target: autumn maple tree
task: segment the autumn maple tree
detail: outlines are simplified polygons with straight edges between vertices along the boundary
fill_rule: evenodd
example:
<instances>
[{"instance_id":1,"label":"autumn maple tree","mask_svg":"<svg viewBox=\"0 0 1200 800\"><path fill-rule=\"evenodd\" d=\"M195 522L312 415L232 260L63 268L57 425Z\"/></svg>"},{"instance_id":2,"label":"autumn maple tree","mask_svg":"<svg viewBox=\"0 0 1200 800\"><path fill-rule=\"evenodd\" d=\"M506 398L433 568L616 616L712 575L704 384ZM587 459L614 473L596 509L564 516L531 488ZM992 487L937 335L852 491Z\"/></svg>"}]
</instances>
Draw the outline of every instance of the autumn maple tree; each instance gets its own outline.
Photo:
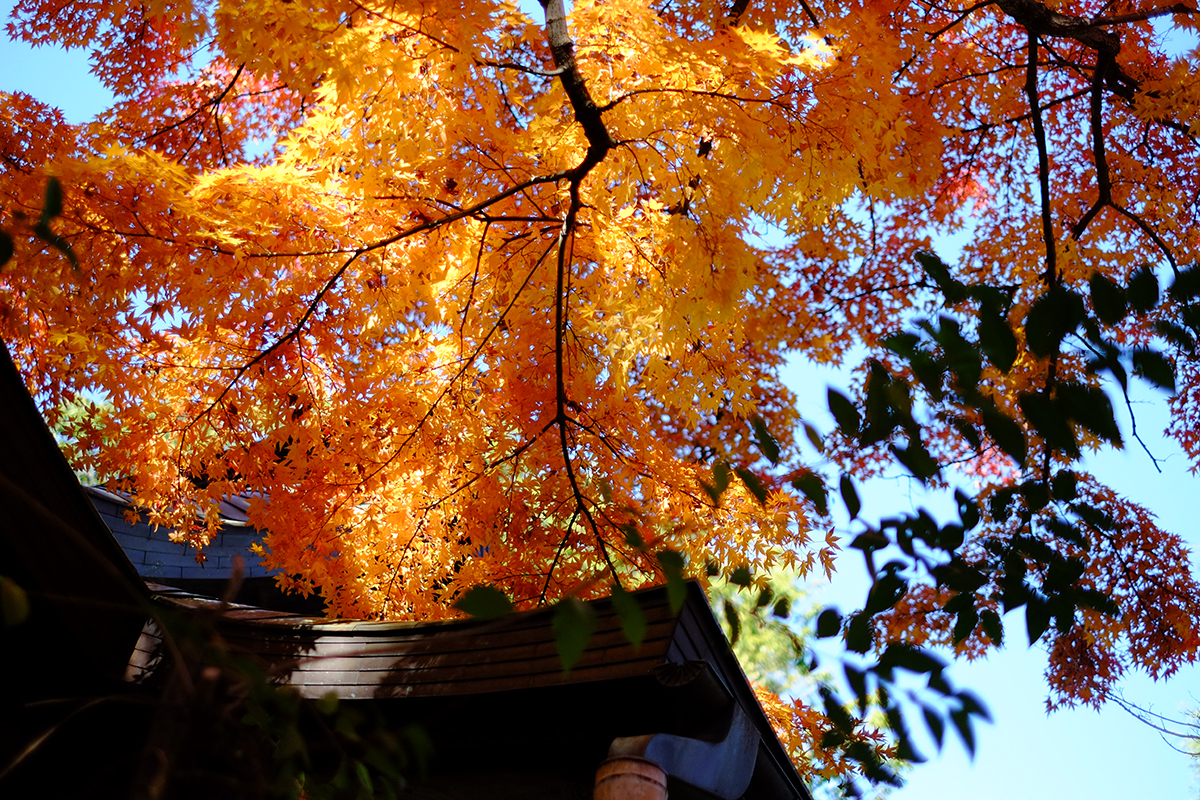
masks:
<instances>
[{"instance_id":1,"label":"autumn maple tree","mask_svg":"<svg viewBox=\"0 0 1200 800\"><path fill-rule=\"evenodd\" d=\"M896 668L946 686L931 644L978 656L1004 637L1003 612L1023 608L1029 636L1049 640L1051 701L1098 703L1128 668L1168 676L1200 650L1200 600L1182 540L1078 467L1082 453L1134 440L1114 422L1113 405L1139 379L1171 392L1172 433L1200 465L1200 303L1200 185L1197 14L1190 3L993 0L964 5L891 0L687 3L640 0L508 2L125 2L21 0L7 29L13 38L92 49L95 72L118 99L92 123L68 126L58 111L22 93L0 101L0 242L13 251L0 276L0 329L48 415L99 397L105 403L72 430L77 451L201 554L221 496L251 495L251 521L266 532L262 555L288 589L320 592L334 614L421 619L452 614L472 587L488 586L520 607L629 590L679 576L738 575L761 591L769 567L832 571L839 546L830 508L860 512L856 481L897 463L936 488L968 470L983 489L958 496L959 521L909 515L850 527L874 581L862 611L821 614L816 629L877 660L848 684L904 726L884 689ZM830 392L837 431L816 431L779 378L786 357L836 363L863 347L870 355L854 397ZM832 694L821 707L772 702L794 753L862 749L861 731ZM939 235L971 232L959 264L932 256ZM973 701L945 687L952 721L968 738ZM821 462L804 461L801 439L823 448Z\"/></svg>"}]
</instances>

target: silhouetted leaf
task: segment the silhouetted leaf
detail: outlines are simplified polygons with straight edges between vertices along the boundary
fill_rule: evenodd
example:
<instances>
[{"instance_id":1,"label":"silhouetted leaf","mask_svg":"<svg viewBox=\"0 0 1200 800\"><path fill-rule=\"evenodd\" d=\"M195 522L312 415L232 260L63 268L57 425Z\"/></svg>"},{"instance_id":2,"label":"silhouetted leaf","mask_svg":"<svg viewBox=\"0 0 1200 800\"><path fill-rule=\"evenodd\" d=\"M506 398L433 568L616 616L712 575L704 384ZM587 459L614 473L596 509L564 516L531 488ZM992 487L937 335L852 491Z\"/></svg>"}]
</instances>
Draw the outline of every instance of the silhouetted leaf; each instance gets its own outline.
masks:
<instances>
[{"instance_id":1,"label":"silhouetted leaf","mask_svg":"<svg viewBox=\"0 0 1200 800\"><path fill-rule=\"evenodd\" d=\"M1018 403L1026 418L1046 445L1055 450L1060 451L1072 457L1077 457L1080 451L1068 418L1050 396L1042 392L1025 392L1019 396Z\"/></svg>"},{"instance_id":2,"label":"silhouetted leaf","mask_svg":"<svg viewBox=\"0 0 1200 800\"><path fill-rule=\"evenodd\" d=\"M841 617L838 611L832 608L825 608L817 618L815 633L818 638L827 638L835 635L841 630Z\"/></svg>"},{"instance_id":3,"label":"silhouetted leaf","mask_svg":"<svg viewBox=\"0 0 1200 800\"><path fill-rule=\"evenodd\" d=\"M949 269L936 254L928 252L920 252L916 254L916 258L926 272L935 282L950 303L957 303L967 298L968 292L965 286L959 281L951 276Z\"/></svg>"},{"instance_id":4,"label":"silhouetted leaf","mask_svg":"<svg viewBox=\"0 0 1200 800\"><path fill-rule=\"evenodd\" d=\"M514 609L512 603L504 592L492 586L478 585L469 589L454 603L453 607L473 617L484 620L497 618L509 613Z\"/></svg>"},{"instance_id":5,"label":"silhouetted leaf","mask_svg":"<svg viewBox=\"0 0 1200 800\"><path fill-rule=\"evenodd\" d=\"M976 745L971 723L970 716L965 710L960 709L951 712L950 717L962 740L965 747L972 758L974 757Z\"/></svg>"},{"instance_id":6,"label":"silhouetted leaf","mask_svg":"<svg viewBox=\"0 0 1200 800\"><path fill-rule=\"evenodd\" d=\"M1067 470L1062 470L1055 474L1051 482L1051 489L1054 499L1064 501L1072 501L1077 495L1077 477L1074 472Z\"/></svg>"},{"instance_id":7,"label":"silhouetted leaf","mask_svg":"<svg viewBox=\"0 0 1200 800\"><path fill-rule=\"evenodd\" d=\"M41 223L48 223L55 218L61 216L63 209L63 194L60 181L55 177L49 177L45 192L42 212L39 221Z\"/></svg>"},{"instance_id":8,"label":"silhouetted leaf","mask_svg":"<svg viewBox=\"0 0 1200 800\"><path fill-rule=\"evenodd\" d=\"M978 613L972 605L969 605L958 612L953 632L953 640L955 644L961 642L970 636L977 626L979 619Z\"/></svg>"},{"instance_id":9,"label":"silhouetted leaf","mask_svg":"<svg viewBox=\"0 0 1200 800\"><path fill-rule=\"evenodd\" d=\"M998 647L1003 644L1003 626L1000 616L994 611L990 609L985 609L979 612L980 622L984 632L992 643Z\"/></svg>"},{"instance_id":10,"label":"silhouetted leaf","mask_svg":"<svg viewBox=\"0 0 1200 800\"><path fill-rule=\"evenodd\" d=\"M618 616L624 635L636 651L640 650L647 631L647 623L646 618L635 596L626 591L618 584L614 584L611 600Z\"/></svg>"},{"instance_id":11,"label":"silhouetted leaf","mask_svg":"<svg viewBox=\"0 0 1200 800\"><path fill-rule=\"evenodd\" d=\"M893 445L889 445L889 449L892 454L912 475L923 483L940 471L940 465L932 458L927 450L920 443L916 442L907 447L903 448Z\"/></svg>"},{"instance_id":12,"label":"silhouetted leaf","mask_svg":"<svg viewBox=\"0 0 1200 800\"><path fill-rule=\"evenodd\" d=\"M777 599L773 607L772 612L773 616L780 618L785 619L790 615L791 607L792 603L789 597L784 596Z\"/></svg>"},{"instance_id":13,"label":"silhouetted leaf","mask_svg":"<svg viewBox=\"0 0 1200 800\"><path fill-rule=\"evenodd\" d=\"M803 428L805 432L806 436L809 441L818 452L823 452L823 442L819 433L815 427L808 423L803 423Z\"/></svg>"},{"instance_id":14,"label":"silhouetted leaf","mask_svg":"<svg viewBox=\"0 0 1200 800\"><path fill-rule=\"evenodd\" d=\"M1057 404L1068 417L1083 426L1086 430L1118 447L1122 447L1123 443L1111 401L1102 389L1084 384L1072 382L1062 382L1056 389Z\"/></svg>"},{"instance_id":15,"label":"silhouetted leaf","mask_svg":"<svg viewBox=\"0 0 1200 800\"><path fill-rule=\"evenodd\" d=\"M590 605L573 596L568 596L559 601L555 606L552 622L552 629L564 674L568 673L577 663L585 651L589 640L597 625L596 612Z\"/></svg>"},{"instance_id":16,"label":"silhouetted leaf","mask_svg":"<svg viewBox=\"0 0 1200 800\"><path fill-rule=\"evenodd\" d=\"M1046 358L1057 352L1064 337L1076 330L1085 317L1085 310L1082 298L1058 284L1054 284L1034 302L1025 319L1026 342L1031 351L1039 357Z\"/></svg>"},{"instance_id":17,"label":"silhouetted leaf","mask_svg":"<svg viewBox=\"0 0 1200 800\"><path fill-rule=\"evenodd\" d=\"M657 554L657 559L667 581L668 597L673 613L677 613L681 609L686 597L686 583L684 579L684 560L680 554L671 550L664 550Z\"/></svg>"},{"instance_id":18,"label":"silhouetted leaf","mask_svg":"<svg viewBox=\"0 0 1200 800\"><path fill-rule=\"evenodd\" d=\"M743 467L737 467L734 471L738 476L749 491L761 505L765 506L768 494L767 489L759 477L748 469Z\"/></svg>"},{"instance_id":19,"label":"silhouetted leaf","mask_svg":"<svg viewBox=\"0 0 1200 800\"><path fill-rule=\"evenodd\" d=\"M1168 291L1169 296L1178 301L1186 301L1200 297L1200 262L1185 268L1179 272Z\"/></svg>"},{"instance_id":20,"label":"silhouetted leaf","mask_svg":"<svg viewBox=\"0 0 1200 800\"><path fill-rule=\"evenodd\" d=\"M741 628L741 623L736 607L729 599L725 599L723 606L724 614L730 630L730 644L735 646L740 636Z\"/></svg>"},{"instance_id":21,"label":"silhouetted leaf","mask_svg":"<svg viewBox=\"0 0 1200 800\"><path fill-rule=\"evenodd\" d=\"M1131 277L1127 291L1129 305L1135 312L1144 313L1152 309L1157 305L1159 298L1159 286L1157 278L1152 268L1148 265L1143 265L1137 269Z\"/></svg>"},{"instance_id":22,"label":"silhouetted leaf","mask_svg":"<svg viewBox=\"0 0 1200 800\"><path fill-rule=\"evenodd\" d=\"M818 513L824 516L828 514L828 502L827 491L821 478L813 472L806 472L792 480L791 485L813 503Z\"/></svg>"},{"instance_id":23,"label":"silhouetted leaf","mask_svg":"<svg viewBox=\"0 0 1200 800\"><path fill-rule=\"evenodd\" d=\"M1180 349L1190 352L1195 350L1196 344L1195 338L1188 329L1166 320L1157 320L1154 325L1155 333Z\"/></svg>"},{"instance_id":24,"label":"silhouetted leaf","mask_svg":"<svg viewBox=\"0 0 1200 800\"><path fill-rule=\"evenodd\" d=\"M710 498L714 505L719 506L721 497L727 489L730 482L731 472L728 464L723 460L719 460L713 465L712 472L713 480L711 484L701 480L701 486Z\"/></svg>"},{"instance_id":25,"label":"silhouetted leaf","mask_svg":"<svg viewBox=\"0 0 1200 800\"><path fill-rule=\"evenodd\" d=\"M854 438L860 434L861 417L855 406L847 397L831 387L827 392L827 399L830 410L836 421L839 428L847 437Z\"/></svg>"},{"instance_id":26,"label":"silhouetted leaf","mask_svg":"<svg viewBox=\"0 0 1200 800\"><path fill-rule=\"evenodd\" d=\"M1152 384L1173 394L1176 389L1176 383L1174 366L1162 353L1146 348L1139 348L1132 353L1132 361L1135 374L1140 376Z\"/></svg>"},{"instance_id":27,"label":"silhouetted leaf","mask_svg":"<svg viewBox=\"0 0 1200 800\"><path fill-rule=\"evenodd\" d=\"M14 254L14 243L12 238L6 231L0 231L0 267L3 267L7 262L11 260Z\"/></svg>"},{"instance_id":28,"label":"silhouetted leaf","mask_svg":"<svg viewBox=\"0 0 1200 800\"><path fill-rule=\"evenodd\" d=\"M973 529L979 522L981 518L979 508L975 500L967 495L960 489L956 489L954 495L957 511L964 527L967 531Z\"/></svg>"},{"instance_id":29,"label":"silhouetted leaf","mask_svg":"<svg viewBox=\"0 0 1200 800\"><path fill-rule=\"evenodd\" d=\"M861 510L861 502L852 480L848 475L841 475L839 487L841 496L849 514L850 519L856 518Z\"/></svg>"},{"instance_id":30,"label":"silhouetted leaf","mask_svg":"<svg viewBox=\"0 0 1200 800\"><path fill-rule=\"evenodd\" d=\"M893 607L907 591L907 582L894 574L885 574L877 578L873 583L868 595L864 610L864 614L871 615Z\"/></svg>"},{"instance_id":31,"label":"silhouetted leaf","mask_svg":"<svg viewBox=\"0 0 1200 800\"><path fill-rule=\"evenodd\" d=\"M868 703L866 677L865 672L857 669L848 664L844 664L843 667L847 683L853 692L856 700L860 715L865 715Z\"/></svg>"},{"instance_id":32,"label":"silhouetted leaf","mask_svg":"<svg viewBox=\"0 0 1200 800\"><path fill-rule=\"evenodd\" d=\"M1089 281L1089 285L1093 308L1099 320L1106 325L1115 325L1123 320L1128 311L1127 302L1124 290L1101 273L1096 271Z\"/></svg>"},{"instance_id":33,"label":"silhouetted leaf","mask_svg":"<svg viewBox=\"0 0 1200 800\"><path fill-rule=\"evenodd\" d=\"M773 464L778 464L780 459L780 448L778 442L770 433L764 420L756 415L751 421L757 446L766 458Z\"/></svg>"},{"instance_id":34,"label":"silhouetted leaf","mask_svg":"<svg viewBox=\"0 0 1200 800\"><path fill-rule=\"evenodd\" d=\"M30 606L27 592L14 580L6 576L0 575L0 621L6 627L12 627L20 624L28 618L30 611Z\"/></svg>"},{"instance_id":35,"label":"silhouetted leaf","mask_svg":"<svg viewBox=\"0 0 1200 800\"><path fill-rule=\"evenodd\" d=\"M743 565L734 569L729 578L729 582L743 588L748 587L752 581L752 577L748 566Z\"/></svg>"},{"instance_id":36,"label":"silhouetted leaf","mask_svg":"<svg viewBox=\"0 0 1200 800\"><path fill-rule=\"evenodd\" d=\"M871 647L873 637L870 622L870 616L864 612L852 616L846 632L847 649L860 653L866 653Z\"/></svg>"},{"instance_id":37,"label":"silhouetted leaf","mask_svg":"<svg viewBox=\"0 0 1200 800\"><path fill-rule=\"evenodd\" d=\"M936 744L939 751L942 749L944 738L944 721L938 713L929 707L922 705L922 710L925 721L930 733Z\"/></svg>"},{"instance_id":38,"label":"silhouetted leaf","mask_svg":"<svg viewBox=\"0 0 1200 800\"><path fill-rule=\"evenodd\" d=\"M1007 320L998 309L985 306L980 310L978 333L980 349L992 364L1005 373L1010 371L1017 357L1018 343L1015 335Z\"/></svg>"},{"instance_id":39,"label":"silhouetted leaf","mask_svg":"<svg viewBox=\"0 0 1200 800\"><path fill-rule=\"evenodd\" d=\"M1040 639L1050 623L1051 615L1046 601L1042 598L1032 594L1026 601L1026 621L1029 640L1031 645Z\"/></svg>"},{"instance_id":40,"label":"silhouetted leaf","mask_svg":"<svg viewBox=\"0 0 1200 800\"><path fill-rule=\"evenodd\" d=\"M1020 466L1024 466L1027 453L1027 445L1024 431L1019 423L993 407L985 407L980 409L981 418L985 429L992 440L1001 451L1012 458Z\"/></svg>"}]
</instances>

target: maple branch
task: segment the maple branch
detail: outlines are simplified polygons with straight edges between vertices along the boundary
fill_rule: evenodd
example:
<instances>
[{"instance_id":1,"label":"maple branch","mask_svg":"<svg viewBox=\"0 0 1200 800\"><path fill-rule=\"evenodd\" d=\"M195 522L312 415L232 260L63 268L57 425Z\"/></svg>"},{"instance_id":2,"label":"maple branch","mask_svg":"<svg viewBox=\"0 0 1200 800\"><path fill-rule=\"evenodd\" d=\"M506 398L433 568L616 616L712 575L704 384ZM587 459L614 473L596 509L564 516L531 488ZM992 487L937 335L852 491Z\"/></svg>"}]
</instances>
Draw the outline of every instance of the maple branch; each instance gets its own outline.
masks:
<instances>
[{"instance_id":1,"label":"maple branch","mask_svg":"<svg viewBox=\"0 0 1200 800\"><path fill-rule=\"evenodd\" d=\"M1025 88L1029 102L1033 130L1038 153L1038 171L1043 234L1046 252L1045 280L1048 285L1054 283L1057 278L1056 257L1049 180L1049 161L1045 130L1043 124L1039 102L1038 85L1038 49L1037 34L1032 30L1028 30L1028 61ZM1002 5L1005 0L996 0Z\"/></svg>"},{"instance_id":2,"label":"maple branch","mask_svg":"<svg viewBox=\"0 0 1200 800\"><path fill-rule=\"evenodd\" d=\"M1103 91L1106 73L1110 65L1114 64L1112 55L1106 51L1102 51L1097 54L1097 61L1093 73L1090 108L1091 119L1090 124L1093 143L1093 159L1097 177L1098 197L1093 205L1072 229L1071 234L1076 241L1099 212L1112 203L1110 175L1105 153L1103 123Z\"/></svg>"},{"instance_id":3,"label":"maple branch","mask_svg":"<svg viewBox=\"0 0 1200 800\"><path fill-rule=\"evenodd\" d=\"M970 15L976 11L988 6L995 4L997 0L983 0L961 11L957 17L950 22L935 31L928 34L929 41L934 41L947 32L959 24Z\"/></svg>"},{"instance_id":4,"label":"maple branch","mask_svg":"<svg viewBox=\"0 0 1200 800\"><path fill-rule=\"evenodd\" d=\"M574 44L567 27L564 0L539 0L545 14L547 40L557 69L562 73L558 76L572 106L576 122L582 126L589 145L584 161L576 169L575 174L582 176L601 161L614 144L601 117L602 111L595 103L579 70L574 53Z\"/></svg>"},{"instance_id":5,"label":"maple branch","mask_svg":"<svg viewBox=\"0 0 1200 800\"><path fill-rule=\"evenodd\" d=\"M241 64L225 87L215 96L194 110L184 118L168 125L162 127L152 133L142 137L141 141L146 142L161 136L170 131L186 125L207 109L212 108L212 113L218 127L218 137L220 137L220 121L218 107L235 85L245 68L245 64ZM184 155L189 152L199 141L204 129L200 130L184 151ZM224 154L224 144L221 140L222 151Z\"/></svg>"},{"instance_id":6,"label":"maple branch","mask_svg":"<svg viewBox=\"0 0 1200 800\"><path fill-rule=\"evenodd\" d=\"M565 72L564 68L560 68L548 71L536 69L512 62L507 62L495 61L484 59L477 59L477 63L482 65L500 69L507 69L547 78L559 77Z\"/></svg>"},{"instance_id":7,"label":"maple branch","mask_svg":"<svg viewBox=\"0 0 1200 800\"><path fill-rule=\"evenodd\" d=\"M1113 208L1129 219L1136 225L1151 239L1166 257L1175 275L1178 276L1179 272L1178 264L1171 250L1156 232L1140 217L1119 204L1113 203Z\"/></svg>"},{"instance_id":8,"label":"maple branch","mask_svg":"<svg viewBox=\"0 0 1200 800\"><path fill-rule=\"evenodd\" d=\"M540 607L545 604L546 598L553 573L570 538L573 527L579 516L579 508L577 507L570 518L566 527L566 532L562 538L556 551L555 556L546 574L546 579L537 604Z\"/></svg>"}]
</instances>

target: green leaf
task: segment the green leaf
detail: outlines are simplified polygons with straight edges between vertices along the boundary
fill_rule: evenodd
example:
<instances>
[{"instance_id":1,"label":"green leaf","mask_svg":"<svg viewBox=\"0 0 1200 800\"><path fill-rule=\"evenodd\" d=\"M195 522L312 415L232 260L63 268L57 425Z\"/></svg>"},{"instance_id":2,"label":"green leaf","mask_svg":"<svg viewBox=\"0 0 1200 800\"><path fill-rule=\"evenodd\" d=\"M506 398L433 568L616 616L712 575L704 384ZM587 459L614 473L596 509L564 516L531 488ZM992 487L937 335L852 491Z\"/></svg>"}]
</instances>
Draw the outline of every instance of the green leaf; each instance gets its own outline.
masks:
<instances>
[{"instance_id":1,"label":"green leaf","mask_svg":"<svg viewBox=\"0 0 1200 800\"><path fill-rule=\"evenodd\" d=\"M861 416L854 404L843 394L830 387L827 392L827 399L830 410L843 434L850 438L855 438L859 435L861 423Z\"/></svg>"},{"instance_id":2,"label":"green leaf","mask_svg":"<svg viewBox=\"0 0 1200 800\"><path fill-rule=\"evenodd\" d=\"M0 231L0 267L2 267L10 261L14 254L14 243L12 238L6 231Z\"/></svg>"},{"instance_id":3,"label":"green leaf","mask_svg":"<svg viewBox=\"0 0 1200 800\"><path fill-rule=\"evenodd\" d=\"M339 703L339 697L336 691L331 690L318 699L316 703L316 708L318 712L324 716L331 716L336 713Z\"/></svg>"},{"instance_id":4,"label":"green leaf","mask_svg":"<svg viewBox=\"0 0 1200 800\"><path fill-rule=\"evenodd\" d=\"M1175 369L1170 360L1160 352L1147 348L1137 348L1132 355L1132 361L1135 374L1140 376L1152 384L1173 394L1176 390Z\"/></svg>"},{"instance_id":5,"label":"green leaf","mask_svg":"<svg viewBox=\"0 0 1200 800\"><path fill-rule=\"evenodd\" d=\"M761 505L765 507L768 495L768 491L759 477L747 468L743 467L737 467L734 471L749 491Z\"/></svg>"},{"instance_id":6,"label":"green leaf","mask_svg":"<svg viewBox=\"0 0 1200 800\"><path fill-rule=\"evenodd\" d=\"M818 638L827 638L835 635L840 631L842 620L841 616L837 610L833 608L825 608L817 618L815 633Z\"/></svg>"},{"instance_id":7,"label":"green leaf","mask_svg":"<svg viewBox=\"0 0 1200 800\"><path fill-rule=\"evenodd\" d=\"M849 514L851 520L855 519L861 510L862 505L852 479L847 475L842 474L839 486L841 496Z\"/></svg>"},{"instance_id":8,"label":"green leaf","mask_svg":"<svg viewBox=\"0 0 1200 800\"><path fill-rule=\"evenodd\" d=\"M756 443L762 453L773 465L779 463L780 457L780 448L776 439L770 434L765 422L761 417L756 415L751 421Z\"/></svg>"},{"instance_id":9,"label":"green leaf","mask_svg":"<svg viewBox=\"0 0 1200 800\"><path fill-rule=\"evenodd\" d=\"M30 613L30 606L27 592L12 579L6 576L0 575L0 619L5 627L12 627L20 624L26 620Z\"/></svg>"},{"instance_id":10,"label":"green leaf","mask_svg":"<svg viewBox=\"0 0 1200 800\"><path fill-rule=\"evenodd\" d=\"M573 596L568 596L559 601L555 607L552 622L552 629L564 674L568 673L576 665L586 649L587 644L596 628L596 612L590 605Z\"/></svg>"},{"instance_id":11,"label":"green leaf","mask_svg":"<svg viewBox=\"0 0 1200 800\"><path fill-rule=\"evenodd\" d=\"M1136 270L1130 279L1127 294L1130 307L1136 312L1143 313L1150 311L1157 305L1159 298L1159 286L1157 277L1150 265L1143 265Z\"/></svg>"},{"instance_id":12,"label":"green leaf","mask_svg":"<svg viewBox=\"0 0 1200 800\"><path fill-rule=\"evenodd\" d=\"M365 796L370 797L374 794L374 787L366 764L356 759L355 764L357 779L365 794Z\"/></svg>"},{"instance_id":13,"label":"green leaf","mask_svg":"<svg viewBox=\"0 0 1200 800\"><path fill-rule=\"evenodd\" d=\"M1128 306L1125 291L1119 286L1104 275L1098 272L1093 274L1089 282L1092 305L1098 319L1106 325L1115 325L1122 321L1128 312Z\"/></svg>"},{"instance_id":14,"label":"green leaf","mask_svg":"<svg viewBox=\"0 0 1200 800\"><path fill-rule=\"evenodd\" d=\"M701 480L701 485L712 501L714 505L719 506L721 497L728 487L730 482L731 472L728 463L723 460L718 460L713 466L712 472L713 478L713 483L709 484Z\"/></svg>"},{"instance_id":15,"label":"green leaf","mask_svg":"<svg viewBox=\"0 0 1200 800\"><path fill-rule=\"evenodd\" d=\"M618 584L614 583L611 599L618 616L624 635L635 651L639 651L647 632L648 627L645 615L635 597L624 589Z\"/></svg>"},{"instance_id":16,"label":"green leaf","mask_svg":"<svg viewBox=\"0 0 1200 800\"><path fill-rule=\"evenodd\" d=\"M74 269L78 270L78 261L70 245L65 239L54 232L50 227L48 222L40 221L34 226L34 233L38 238L52 246L65 256L66 256Z\"/></svg>"},{"instance_id":17,"label":"green leaf","mask_svg":"<svg viewBox=\"0 0 1200 800\"><path fill-rule=\"evenodd\" d=\"M453 607L477 619L486 620L498 618L512 612L513 604L504 592L492 586L484 585L478 585L471 588L453 604Z\"/></svg>"},{"instance_id":18,"label":"green leaf","mask_svg":"<svg viewBox=\"0 0 1200 800\"><path fill-rule=\"evenodd\" d=\"M672 612L677 613L681 609L686 598L686 583L684 579L684 560L680 554L671 550L663 550L656 556L667 582L668 596Z\"/></svg>"},{"instance_id":19,"label":"green leaf","mask_svg":"<svg viewBox=\"0 0 1200 800\"><path fill-rule=\"evenodd\" d=\"M824 516L828 514L828 500L827 491L821 478L815 473L808 471L793 479L791 485L805 496L815 507L818 513Z\"/></svg>"},{"instance_id":20,"label":"green leaf","mask_svg":"<svg viewBox=\"0 0 1200 800\"><path fill-rule=\"evenodd\" d=\"M730 634L730 645L736 645L740 636L741 628L741 624L737 609L730 599L726 598L724 601L724 615L729 626Z\"/></svg>"}]
</instances>

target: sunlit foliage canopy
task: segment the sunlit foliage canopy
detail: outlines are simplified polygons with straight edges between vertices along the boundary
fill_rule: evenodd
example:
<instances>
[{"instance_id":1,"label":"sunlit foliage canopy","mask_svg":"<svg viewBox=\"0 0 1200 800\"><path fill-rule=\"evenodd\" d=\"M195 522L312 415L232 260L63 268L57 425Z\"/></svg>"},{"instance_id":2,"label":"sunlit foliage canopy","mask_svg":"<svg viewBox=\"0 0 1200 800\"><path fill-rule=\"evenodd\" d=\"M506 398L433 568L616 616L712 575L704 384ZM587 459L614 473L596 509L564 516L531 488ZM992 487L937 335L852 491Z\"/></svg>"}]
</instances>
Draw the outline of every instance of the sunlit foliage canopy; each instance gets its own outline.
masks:
<instances>
[{"instance_id":1,"label":"sunlit foliage canopy","mask_svg":"<svg viewBox=\"0 0 1200 800\"><path fill-rule=\"evenodd\" d=\"M198 548L220 522L210 510L223 495L251 495L251 521L267 533L262 556L290 588L321 591L333 613L392 618L443 617L470 586L495 586L520 607L658 582L675 569L762 577L773 565L829 571L837 548L829 512L836 499L856 514L855 481L896 463L937 486L965 468L981 488L954 526L915 516L855 529L875 582L863 614L822 618L857 651L943 643L975 655L1001 640L1000 612L1024 607L1030 634L1050 640L1053 702L1098 702L1126 668L1166 676L1197 655L1200 602L1181 539L1072 465L1090 448L1123 442L1112 409L1131 380L1173 391L1171 432L1200 464L1197 249L1200 245L1200 90L1194 6L1135 0L1000 0L970 4L894 0L578 1L571 4L381 2L21 0L8 32L27 41L86 48L116 103L90 124L67 125L58 111L22 93L0 97L0 209L12 257L0 274L0 330L48 414L84 399L103 403L72 430L77 452ZM808 429L779 373L791 353L826 364L863 351L873 354L855 398L830 395L838 431ZM825 717L796 705L794 750L814 746ZM927 256L939 235L971 232L958 264ZM820 441L822 461L805 461L799 441Z\"/></svg>"}]
</instances>

